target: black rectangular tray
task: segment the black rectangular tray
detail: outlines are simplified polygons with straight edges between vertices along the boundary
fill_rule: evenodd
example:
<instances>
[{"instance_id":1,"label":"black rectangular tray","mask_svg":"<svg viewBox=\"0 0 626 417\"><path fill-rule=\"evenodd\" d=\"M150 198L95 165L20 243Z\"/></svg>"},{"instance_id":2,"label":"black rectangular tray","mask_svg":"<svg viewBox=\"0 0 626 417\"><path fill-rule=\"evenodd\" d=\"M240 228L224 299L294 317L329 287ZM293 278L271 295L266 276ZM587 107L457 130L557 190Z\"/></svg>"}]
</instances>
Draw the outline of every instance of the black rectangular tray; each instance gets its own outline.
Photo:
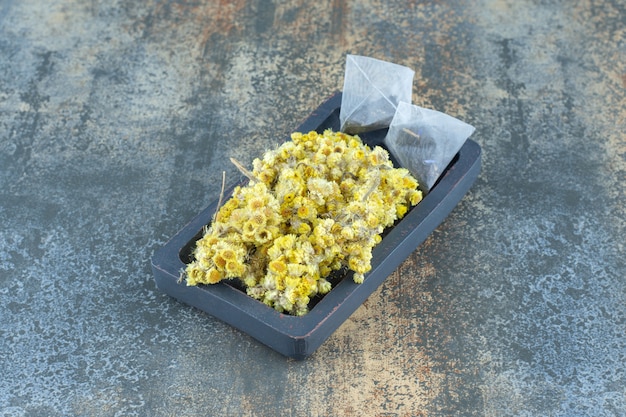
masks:
<instances>
[{"instance_id":1,"label":"black rectangular tray","mask_svg":"<svg viewBox=\"0 0 626 417\"><path fill-rule=\"evenodd\" d=\"M156 284L160 290L181 301L208 313L242 331L287 357L303 359L312 354L427 237L444 219L458 203L474 182L480 172L481 150L478 144L468 139L430 192L398 222L384 232L382 241L373 249L372 270L366 274L363 284L355 284L352 280L352 273L344 271L342 275L333 278L333 289L321 298L313 301L309 313L301 317L280 313L246 294L235 281L224 281L213 285L187 286L184 282L179 282L181 271L190 260L190 255L196 242L202 235L203 227L209 224L218 204L217 200L200 213L152 256L152 268ZM338 131L341 93L337 93L326 101L294 131L307 132L314 130L321 132L328 128ZM359 135L364 142L371 146L382 145L386 133L385 129ZM224 200L231 194L234 186L225 193Z\"/></svg>"}]
</instances>

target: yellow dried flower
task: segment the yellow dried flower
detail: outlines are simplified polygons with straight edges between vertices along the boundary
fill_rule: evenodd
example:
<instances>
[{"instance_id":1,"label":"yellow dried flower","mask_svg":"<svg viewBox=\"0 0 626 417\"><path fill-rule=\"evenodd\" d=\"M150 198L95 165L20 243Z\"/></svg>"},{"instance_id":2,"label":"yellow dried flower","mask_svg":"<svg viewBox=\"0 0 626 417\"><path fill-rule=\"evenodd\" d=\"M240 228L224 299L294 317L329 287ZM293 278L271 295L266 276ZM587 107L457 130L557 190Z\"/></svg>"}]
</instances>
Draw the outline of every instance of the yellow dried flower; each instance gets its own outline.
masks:
<instances>
[{"instance_id":1,"label":"yellow dried flower","mask_svg":"<svg viewBox=\"0 0 626 417\"><path fill-rule=\"evenodd\" d=\"M268 264L268 269L273 272L277 274L283 274L287 271L287 267L283 260L274 260Z\"/></svg>"},{"instance_id":2,"label":"yellow dried flower","mask_svg":"<svg viewBox=\"0 0 626 417\"><path fill-rule=\"evenodd\" d=\"M249 199L248 205L249 209L253 211L257 211L263 209L265 205L265 202L260 198L254 198L250 200Z\"/></svg>"},{"instance_id":3,"label":"yellow dried flower","mask_svg":"<svg viewBox=\"0 0 626 417\"><path fill-rule=\"evenodd\" d=\"M185 271L187 283L189 285L196 285L205 282L205 273L203 269L196 264L189 264Z\"/></svg>"},{"instance_id":4,"label":"yellow dried flower","mask_svg":"<svg viewBox=\"0 0 626 417\"><path fill-rule=\"evenodd\" d=\"M297 214L299 218L305 219L309 217L311 212L310 208L307 206L300 206L297 211Z\"/></svg>"},{"instance_id":5,"label":"yellow dried flower","mask_svg":"<svg viewBox=\"0 0 626 417\"><path fill-rule=\"evenodd\" d=\"M231 249L228 248L224 250L221 253L222 258L223 258L228 261L233 261L236 259L236 255L234 251Z\"/></svg>"},{"instance_id":6,"label":"yellow dried flower","mask_svg":"<svg viewBox=\"0 0 626 417\"><path fill-rule=\"evenodd\" d=\"M300 223L297 229L298 234L303 235L309 234L311 230L311 226L307 223Z\"/></svg>"},{"instance_id":7,"label":"yellow dried flower","mask_svg":"<svg viewBox=\"0 0 626 417\"><path fill-rule=\"evenodd\" d=\"M227 261L218 253L212 259L214 263L218 268L223 270L226 266Z\"/></svg>"},{"instance_id":8,"label":"yellow dried flower","mask_svg":"<svg viewBox=\"0 0 626 417\"><path fill-rule=\"evenodd\" d=\"M264 228L262 229L257 229L254 236L255 241L259 244L263 244L269 242L272 238L273 235L269 229Z\"/></svg>"},{"instance_id":9,"label":"yellow dried flower","mask_svg":"<svg viewBox=\"0 0 626 417\"><path fill-rule=\"evenodd\" d=\"M364 274L360 273L354 273L353 277L353 281L358 284L359 284L363 283L364 279Z\"/></svg>"},{"instance_id":10,"label":"yellow dried flower","mask_svg":"<svg viewBox=\"0 0 626 417\"><path fill-rule=\"evenodd\" d=\"M400 218L404 216L408 210L408 207L404 204L398 204L396 207L396 212L398 217Z\"/></svg>"},{"instance_id":11,"label":"yellow dried flower","mask_svg":"<svg viewBox=\"0 0 626 417\"><path fill-rule=\"evenodd\" d=\"M211 284L216 283L222 280L223 278L222 274L217 270L215 268L211 268L206 274L206 278L208 283Z\"/></svg>"}]
</instances>

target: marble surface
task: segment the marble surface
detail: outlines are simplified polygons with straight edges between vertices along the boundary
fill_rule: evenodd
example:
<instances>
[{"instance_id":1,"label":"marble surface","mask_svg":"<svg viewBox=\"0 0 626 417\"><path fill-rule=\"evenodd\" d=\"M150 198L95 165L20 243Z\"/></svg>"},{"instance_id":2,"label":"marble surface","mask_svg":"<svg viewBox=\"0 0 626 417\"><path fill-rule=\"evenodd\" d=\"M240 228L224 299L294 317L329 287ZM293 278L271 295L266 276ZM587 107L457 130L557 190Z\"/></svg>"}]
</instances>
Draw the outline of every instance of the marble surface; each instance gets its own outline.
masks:
<instances>
[{"instance_id":1,"label":"marble surface","mask_svg":"<svg viewBox=\"0 0 626 417\"><path fill-rule=\"evenodd\" d=\"M150 1L0 0L0 398L0 416L7 416L476 416L626 416L626 174L626 5L619 0L528 1L499 0L389 1ZM414 68L414 103L448 113L477 127L472 138L483 148L483 169L475 185L447 219L308 360L290 361L240 332L159 292L149 266L153 252L219 194L222 170L233 183L239 176L228 157L248 163L262 151L276 145L328 96L342 88L345 54L363 54Z\"/></svg>"}]
</instances>

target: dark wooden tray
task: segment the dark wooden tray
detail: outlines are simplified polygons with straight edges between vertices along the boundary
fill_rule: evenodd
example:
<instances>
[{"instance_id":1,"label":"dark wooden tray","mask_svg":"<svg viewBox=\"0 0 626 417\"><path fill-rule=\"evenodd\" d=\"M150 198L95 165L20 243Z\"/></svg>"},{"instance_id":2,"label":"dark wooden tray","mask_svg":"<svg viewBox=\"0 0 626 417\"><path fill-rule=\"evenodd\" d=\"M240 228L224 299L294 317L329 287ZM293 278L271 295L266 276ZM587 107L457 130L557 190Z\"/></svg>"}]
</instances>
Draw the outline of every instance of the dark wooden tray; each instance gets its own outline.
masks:
<instances>
[{"instance_id":1,"label":"dark wooden tray","mask_svg":"<svg viewBox=\"0 0 626 417\"><path fill-rule=\"evenodd\" d=\"M478 144L468 139L432 189L419 204L411 209L403 219L385 231L382 241L373 249L372 268L362 284L354 284L350 271L344 271L331 278L333 289L321 298L312 300L309 313L300 317L283 314L248 296L237 284L236 280L210 285L188 286L183 282L179 283L180 272L189 261L191 252L205 225L209 224L216 208L217 200L194 218L152 257L152 268L157 287L174 298L208 313L242 331L287 357L302 359L312 354L427 237L444 219L459 202L474 182L480 172L481 150ZM321 132L328 128L339 130L339 113L342 93L338 93L326 101L305 120L295 131L306 132L314 130ZM369 146L382 145L386 133L386 129L359 135ZM231 194L234 186L225 193L225 200Z\"/></svg>"}]
</instances>

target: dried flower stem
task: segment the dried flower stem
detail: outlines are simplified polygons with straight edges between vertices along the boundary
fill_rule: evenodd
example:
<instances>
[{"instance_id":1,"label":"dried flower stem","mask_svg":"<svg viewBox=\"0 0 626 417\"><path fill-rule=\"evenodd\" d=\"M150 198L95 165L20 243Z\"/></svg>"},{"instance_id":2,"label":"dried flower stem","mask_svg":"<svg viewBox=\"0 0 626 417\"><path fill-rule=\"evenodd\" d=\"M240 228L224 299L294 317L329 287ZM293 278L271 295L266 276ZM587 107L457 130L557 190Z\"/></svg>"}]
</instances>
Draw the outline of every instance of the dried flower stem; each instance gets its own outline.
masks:
<instances>
[{"instance_id":1,"label":"dried flower stem","mask_svg":"<svg viewBox=\"0 0 626 417\"><path fill-rule=\"evenodd\" d=\"M253 173L248 170L239 162L234 158L231 157L230 160L241 173L248 178L252 182L257 184L258 180L253 174Z\"/></svg>"},{"instance_id":2,"label":"dried flower stem","mask_svg":"<svg viewBox=\"0 0 626 417\"><path fill-rule=\"evenodd\" d=\"M224 170L222 173L222 181L220 194L216 208L215 212L212 218L213 223L214 222L218 213L219 210L222 204L224 194L225 186L225 179L226 173Z\"/></svg>"}]
</instances>

